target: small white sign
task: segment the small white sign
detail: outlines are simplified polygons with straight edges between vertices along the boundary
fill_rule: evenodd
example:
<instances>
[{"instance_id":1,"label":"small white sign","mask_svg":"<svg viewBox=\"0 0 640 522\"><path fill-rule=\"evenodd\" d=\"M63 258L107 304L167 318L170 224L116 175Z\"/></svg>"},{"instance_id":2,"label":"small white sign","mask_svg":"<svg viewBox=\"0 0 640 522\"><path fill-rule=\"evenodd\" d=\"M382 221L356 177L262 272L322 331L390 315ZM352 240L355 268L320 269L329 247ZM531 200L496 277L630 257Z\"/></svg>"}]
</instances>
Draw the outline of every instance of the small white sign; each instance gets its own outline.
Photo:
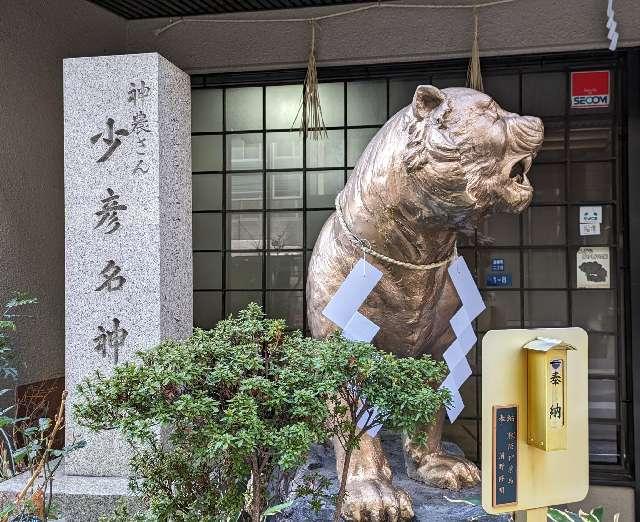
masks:
<instances>
[{"instance_id":1,"label":"small white sign","mask_svg":"<svg viewBox=\"0 0 640 522\"><path fill-rule=\"evenodd\" d=\"M602 206L581 206L580 208L579 223L602 223Z\"/></svg>"},{"instance_id":2,"label":"small white sign","mask_svg":"<svg viewBox=\"0 0 640 522\"><path fill-rule=\"evenodd\" d=\"M582 247L577 251L576 258L576 284L577 288L610 288L610 251L609 247Z\"/></svg>"},{"instance_id":3,"label":"small white sign","mask_svg":"<svg viewBox=\"0 0 640 522\"><path fill-rule=\"evenodd\" d=\"M580 236L600 235L600 223L579 223L580 231Z\"/></svg>"}]
</instances>

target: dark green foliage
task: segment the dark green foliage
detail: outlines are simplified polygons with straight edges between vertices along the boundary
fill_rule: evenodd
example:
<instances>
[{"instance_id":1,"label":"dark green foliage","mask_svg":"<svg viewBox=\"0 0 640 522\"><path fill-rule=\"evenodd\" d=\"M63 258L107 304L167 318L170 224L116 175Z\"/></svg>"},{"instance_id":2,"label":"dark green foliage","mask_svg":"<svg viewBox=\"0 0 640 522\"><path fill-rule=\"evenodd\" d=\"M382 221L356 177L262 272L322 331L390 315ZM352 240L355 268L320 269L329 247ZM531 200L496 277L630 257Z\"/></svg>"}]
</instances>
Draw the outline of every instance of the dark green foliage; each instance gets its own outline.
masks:
<instances>
[{"instance_id":1,"label":"dark green foliage","mask_svg":"<svg viewBox=\"0 0 640 522\"><path fill-rule=\"evenodd\" d=\"M302 464L311 444L326 439L326 400L331 390L319 367L304 354L305 341L298 332L286 333L284 322L265 319L259 306L253 304L233 318L222 321L211 331L196 330L187 341L165 341L152 350L139 353L140 363L117 366L111 378L99 374L79 387L80 402L75 413L86 425L95 430L119 428L136 450L131 469L143 480L132 481L132 487L148 501L150 512L160 520L203 520L218 521L237 516L245 507L245 493L251 517L256 521L269 506L280 503L281 499L271 495L267 487L277 472Z\"/></svg>"}]
</instances>

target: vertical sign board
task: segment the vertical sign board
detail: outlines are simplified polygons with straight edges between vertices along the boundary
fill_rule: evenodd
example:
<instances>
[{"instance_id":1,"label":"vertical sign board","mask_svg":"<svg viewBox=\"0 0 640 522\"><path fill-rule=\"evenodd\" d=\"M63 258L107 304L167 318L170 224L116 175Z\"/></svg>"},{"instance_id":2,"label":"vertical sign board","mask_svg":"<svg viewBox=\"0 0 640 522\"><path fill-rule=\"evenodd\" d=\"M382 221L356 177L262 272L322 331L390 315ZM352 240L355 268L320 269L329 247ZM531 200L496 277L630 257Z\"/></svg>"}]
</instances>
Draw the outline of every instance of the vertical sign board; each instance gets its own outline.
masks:
<instances>
[{"instance_id":1,"label":"vertical sign board","mask_svg":"<svg viewBox=\"0 0 640 522\"><path fill-rule=\"evenodd\" d=\"M191 186L190 129L190 77L156 53L64 59L65 269L65 386L70 393L66 423L67 443L79 437L87 441L87 447L65 459L65 473L72 475L125 476L128 472L128 448L113 430L97 435L79 426L73 415L77 385L96 371L109 375L117 364L131 360L138 350L152 347L165 338L186 338L192 329Z\"/></svg>"},{"instance_id":2,"label":"vertical sign board","mask_svg":"<svg viewBox=\"0 0 640 522\"><path fill-rule=\"evenodd\" d=\"M513 405L493 406L493 475L492 479L493 487L493 507L503 507L517 504L518 453L518 435L517 431L518 417L518 405Z\"/></svg>"},{"instance_id":3,"label":"vertical sign board","mask_svg":"<svg viewBox=\"0 0 640 522\"><path fill-rule=\"evenodd\" d=\"M575 71L571 73L571 108L597 108L608 107L610 103L610 71L605 70L599 71Z\"/></svg>"}]
</instances>

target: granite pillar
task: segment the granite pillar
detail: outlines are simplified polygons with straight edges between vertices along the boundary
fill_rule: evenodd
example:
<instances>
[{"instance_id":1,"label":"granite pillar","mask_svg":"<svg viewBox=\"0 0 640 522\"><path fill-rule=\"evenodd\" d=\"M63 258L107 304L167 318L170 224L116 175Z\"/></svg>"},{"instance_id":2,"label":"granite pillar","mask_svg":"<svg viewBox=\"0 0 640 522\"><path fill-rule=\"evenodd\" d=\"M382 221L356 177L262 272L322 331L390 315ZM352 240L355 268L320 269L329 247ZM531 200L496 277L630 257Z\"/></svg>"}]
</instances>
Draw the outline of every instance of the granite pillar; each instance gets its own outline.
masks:
<instances>
[{"instance_id":1,"label":"granite pillar","mask_svg":"<svg viewBox=\"0 0 640 522\"><path fill-rule=\"evenodd\" d=\"M66 423L66 443L79 438L87 441L87 447L72 454L65 462L64 474L100 477L127 476L129 452L125 443L115 431L94 434L79 425L73 414L76 385L96 371L109 375L115 365L134 359L136 351L154 346L164 338L188 338L192 328L190 77L155 52L130 55L64 59L65 269L65 294L66 321L65 376L69 399Z\"/></svg>"}]
</instances>

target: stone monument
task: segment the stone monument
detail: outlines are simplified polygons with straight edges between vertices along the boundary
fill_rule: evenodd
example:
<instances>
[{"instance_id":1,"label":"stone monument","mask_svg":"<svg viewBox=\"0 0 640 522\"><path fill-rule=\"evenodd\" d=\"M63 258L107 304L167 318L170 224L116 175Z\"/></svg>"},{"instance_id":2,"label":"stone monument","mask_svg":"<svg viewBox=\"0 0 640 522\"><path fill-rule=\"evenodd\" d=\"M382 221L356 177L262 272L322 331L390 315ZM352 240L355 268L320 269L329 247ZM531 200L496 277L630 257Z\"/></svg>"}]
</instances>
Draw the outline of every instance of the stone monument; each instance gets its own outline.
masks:
<instances>
[{"instance_id":1,"label":"stone monument","mask_svg":"<svg viewBox=\"0 0 640 522\"><path fill-rule=\"evenodd\" d=\"M157 344L164 338L187 338L192 330L191 165L190 138L190 77L156 53L143 54L66 59L64 65L65 270L66 314L65 380L69 396L66 411L66 440L85 439L88 446L72 454L64 464L64 474L54 481L54 494L66 521L91 521L111 511L116 497L127 494L128 448L115 431L93 434L79 426L73 416L76 385L97 370L108 375L115 365L132 359L137 351ZM17 477L2 484L1 492L8 496L21 488L25 478Z\"/></svg>"}]
</instances>

